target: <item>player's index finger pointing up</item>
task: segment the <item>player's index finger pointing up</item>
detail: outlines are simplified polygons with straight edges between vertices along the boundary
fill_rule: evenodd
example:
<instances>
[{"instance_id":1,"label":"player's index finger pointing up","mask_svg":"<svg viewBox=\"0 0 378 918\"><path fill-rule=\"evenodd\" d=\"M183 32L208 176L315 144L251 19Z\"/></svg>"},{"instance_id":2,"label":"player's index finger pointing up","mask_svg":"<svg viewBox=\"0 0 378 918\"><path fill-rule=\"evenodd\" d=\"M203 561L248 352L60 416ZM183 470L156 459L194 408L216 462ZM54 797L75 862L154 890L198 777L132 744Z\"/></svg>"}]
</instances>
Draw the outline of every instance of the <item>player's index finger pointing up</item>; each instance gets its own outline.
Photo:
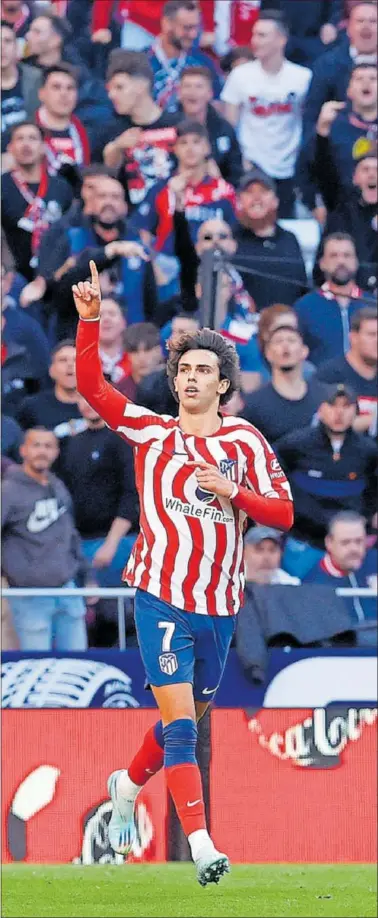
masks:
<instances>
[{"instance_id":1,"label":"player's index finger pointing up","mask_svg":"<svg viewBox=\"0 0 378 918\"><path fill-rule=\"evenodd\" d=\"M91 279L93 286L95 286L98 290L99 286L99 277L97 267L94 261L90 260Z\"/></svg>"}]
</instances>

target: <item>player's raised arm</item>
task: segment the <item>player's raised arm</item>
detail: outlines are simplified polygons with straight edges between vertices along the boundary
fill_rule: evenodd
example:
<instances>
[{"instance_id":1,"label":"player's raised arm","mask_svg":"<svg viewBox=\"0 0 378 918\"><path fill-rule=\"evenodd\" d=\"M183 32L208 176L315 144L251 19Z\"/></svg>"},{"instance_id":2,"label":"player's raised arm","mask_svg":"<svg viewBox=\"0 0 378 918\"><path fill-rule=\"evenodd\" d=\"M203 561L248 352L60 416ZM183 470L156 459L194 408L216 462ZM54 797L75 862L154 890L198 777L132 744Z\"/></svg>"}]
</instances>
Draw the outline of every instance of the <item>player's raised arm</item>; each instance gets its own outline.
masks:
<instances>
[{"instance_id":1,"label":"player's raised arm","mask_svg":"<svg viewBox=\"0 0 378 918\"><path fill-rule=\"evenodd\" d=\"M98 347L101 298L100 284L96 264L90 261L91 281L80 282L72 287L75 305L80 318L76 340L76 369L78 390L109 426L133 445L137 445L157 436L157 428L165 429L173 423L173 419L162 417L146 409L136 405L115 389L104 377Z\"/></svg>"}]
</instances>

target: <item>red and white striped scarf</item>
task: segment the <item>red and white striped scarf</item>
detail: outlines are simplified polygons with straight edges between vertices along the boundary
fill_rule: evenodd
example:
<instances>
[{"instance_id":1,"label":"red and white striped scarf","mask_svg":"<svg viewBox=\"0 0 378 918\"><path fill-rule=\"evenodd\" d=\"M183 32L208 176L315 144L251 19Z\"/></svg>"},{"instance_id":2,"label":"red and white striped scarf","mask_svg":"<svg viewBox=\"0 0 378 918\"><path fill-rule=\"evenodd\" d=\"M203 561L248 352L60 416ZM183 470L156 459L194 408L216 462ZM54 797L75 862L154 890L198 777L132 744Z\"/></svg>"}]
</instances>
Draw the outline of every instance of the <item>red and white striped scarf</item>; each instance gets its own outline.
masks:
<instances>
[{"instance_id":1,"label":"red and white striped scarf","mask_svg":"<svg viewBox=\"0 0 378 918\"><path fill-rule=\"evenodd\" d=\"M45 117L43 113L43 109L38 109L35 118L37 124L41 127L44 136L45 154L48 166L47 166L49 174L56 174L63 163L72 162L78 165L87 165L90 161L90 152L89 143L86 131L80 120L74 115L71 116L70 122L68 128L68 137L63 139L54 135L54 131L50 129L46 124Z\"/></svg>"},{"instance_id":2,"label":"red and white striped scarf","mask_svg":"<svg viewBox=\"0 0 378 918\"><path fill-rule=\"evenodd\" d=\"M18 222L18 226L26 231L31 233L31 245L33 257L35 257L38 251L43 233L49 228L49 223L45 216L46 205L44 200L48 190L49 178L46 168L43 165L39 187L35 195L29 185L17 169L12 171L11 174L13 180L20 193L26 201L27 206L23 215Z\"/></svg>"}]
</instances>

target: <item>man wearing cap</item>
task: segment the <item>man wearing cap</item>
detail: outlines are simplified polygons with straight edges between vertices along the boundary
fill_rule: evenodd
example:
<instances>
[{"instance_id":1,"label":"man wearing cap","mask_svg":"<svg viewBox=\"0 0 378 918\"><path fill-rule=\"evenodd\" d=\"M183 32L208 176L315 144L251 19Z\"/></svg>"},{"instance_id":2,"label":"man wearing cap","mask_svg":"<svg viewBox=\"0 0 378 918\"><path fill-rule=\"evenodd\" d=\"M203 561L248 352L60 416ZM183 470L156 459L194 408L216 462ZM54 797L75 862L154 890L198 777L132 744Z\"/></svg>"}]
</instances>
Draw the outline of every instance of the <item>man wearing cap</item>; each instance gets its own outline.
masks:
<instances>
[{"instance_id":1,"label":"man wearing cap","mask_svg":"<svg viewBox=\"0 0 378 918\"><path fill-rule=\"evenodd\" d=\"M239 122L239 137L246 168L256 165L264 168L268 174L276 179L280 204L280 217L290 218L294 216L295 197L293 180L297 154L301 139L303 105L311 78L311 70L286 60L285 50L289 35L288 27L279 10L267 10L262 12L254 26L251 42L255 60L236 67L229 76L220 97L225 103L225 115L235 127Z\"/></svg>"},{"instance_id":2,"label":"man wearing cap","mask_svg":"<svg viewBox=\"0 0 378 918\"><path fill-rule=\"evenodd\" d=\"M243 278L244 285L254 300L258 311L278 301L290 307L307 289L307 277L301 250L295 235L278 225L277 220L279 201L275 181L261 169L255 168L242 177L238 188L237 201L238 224L235 229L234 234L238 246L236 255L233 260Z\"/></svg>"},{"instance_id":3,"label":"man wearing cap","mask_svg":"<svg viewBox=\"0 0 378 918\"><path fill-rule=\"evenodd\" d=\"M249 529L244 538L244 560L246 581L266 585L270 584L291 585L299 585L300 581L298 577L291 576L281 568L282 544L282 533L275 529L263 526L256 526Z\"/></svg>"},{"instance_id":4,"label":"man wearing cap","mask_svg":"<svg viewBox=\"0 0 378 918\"><path fill-rule=\"evenodd\" d=\"M308 349L304 344L301 332L290 323L285 324L283 317L282 325L274 327L264 346L264 356L271 367L272 377L264 386L245 398L243 417L255 426L271 444L287 433L311 424L326 393L326 387L315 379L305 380L303 372L303 366L308 354Z\"/></svg>"},{"instance_id":5,"label":"man wearing cap","mask_svg":"<svg viewBox=\"0 0 378 918\"><path fill-rule=\"evenodd\" d=\"M341 510L353 510L370 520L375 511L376 495L376 469L377 451L375 443L369 438L352 430L357 410L357 398L353 390L341 383L329 388L329 393L320 406L318 412L320 422L317 427L306 427L288 434L279 440L275 445L277 455L288 476L292 488L295 511L295 520L291 535L286 542L283 564L288 572L302 578L322 556L324 541L330 519Z\"/></svg>"}]
</instances>

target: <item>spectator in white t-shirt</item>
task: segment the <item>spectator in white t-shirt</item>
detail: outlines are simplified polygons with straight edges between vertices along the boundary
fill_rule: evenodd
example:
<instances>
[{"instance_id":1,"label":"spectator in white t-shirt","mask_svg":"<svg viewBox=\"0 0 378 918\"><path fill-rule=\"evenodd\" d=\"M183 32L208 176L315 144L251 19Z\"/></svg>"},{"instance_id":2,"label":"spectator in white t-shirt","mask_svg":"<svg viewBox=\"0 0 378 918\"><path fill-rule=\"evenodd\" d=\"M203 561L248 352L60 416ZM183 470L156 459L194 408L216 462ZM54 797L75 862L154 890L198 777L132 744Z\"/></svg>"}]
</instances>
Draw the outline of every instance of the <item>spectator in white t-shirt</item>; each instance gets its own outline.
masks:
<instances>
[{"instance_id":1,"label":"spectator in white t-shirt","mask_svg":"<svg viewBox=\"0 0 378 918\"><path fill-rule=\"evenodd\" d=\"M226 117L235 126L239 123L239 140L243 151L245 169L249 169L254 164L261 168L271 177L275 179L280 202L279 217L292 218L295 201L294 176L296 160L302 133L302 109L311 78L311 72L308 68L292 63L285 58L285 49L288 38L288 30L282 15L278 10L262 12L254 27L251 42L255 60L236 67L229 76L222 92Z\"/></svg>"}]
</instances>

